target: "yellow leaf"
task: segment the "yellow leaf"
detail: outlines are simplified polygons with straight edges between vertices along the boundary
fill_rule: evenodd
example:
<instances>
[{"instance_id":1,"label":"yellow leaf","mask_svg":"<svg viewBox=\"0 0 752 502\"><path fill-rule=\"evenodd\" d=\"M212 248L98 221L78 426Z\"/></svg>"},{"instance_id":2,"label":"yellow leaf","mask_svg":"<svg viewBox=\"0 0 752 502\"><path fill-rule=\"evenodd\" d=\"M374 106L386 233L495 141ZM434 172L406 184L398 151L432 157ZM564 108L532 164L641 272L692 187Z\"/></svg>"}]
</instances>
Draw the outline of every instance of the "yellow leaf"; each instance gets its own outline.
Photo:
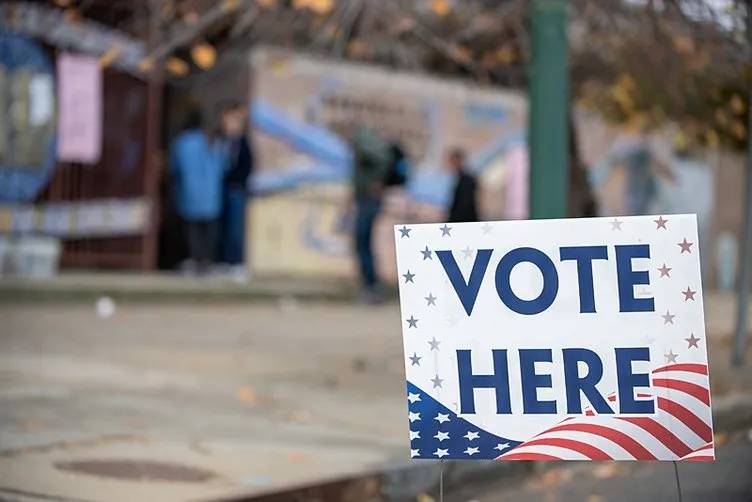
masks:
<instances>
[{"instance_id":1,"label":"yellow leaf","mask_svg":"<svg viewBox=\"0 0 752 502\"><path fill-rule=\"evenodd\" d=\"M228 11L236 9L240 4L240 0L224 0L220 8L224 11Z\"/></svg>"},{"instance_id":2,"label":"yellow leaf","mask_svg":"<svg viewBox=\"0 0 752 502\"><path fill-rule=\"evenodd\" d=\"M681 35L679 35L674 38L674 43L675 47L679 52L687 54L692 52L694 48L694 44L691 38Z\"/></svg>"},{"instance_id":3,"label":"yellow leaf","mask_svg":"<svg viewBox=\"0 0 752 502\"><path fill-rule=\"evenodd\" d=\"M194 25L198 22L200 18L199 14L195 11L194 10L190 10L184 14L182 18L185 23L190 25Z\"/></svg>"},{"instance_id":4,"label":"yellow leaf","mask_svg":"<svg viewBox=\"0 0 752 502\"><path fill-rule=\"evenodd\" d=\"M728 123L728 119L727 115L725 111L719 108L715 111L714 115L716 121L719 125L724 126Z\"/></svg>"},{"instance_id":5,"label":"yellow leaf","mask_svg":"<svg viewBox=\"0 0 752 502\"><path fill-rule=\"evenodd\" d=\"M120 48L117 46L111 46L105 53L101 55L99 59L99 63L102 68L106 68L112 64L116 60L120 53Z\"/></svg>"},{"instance_id":6,"label":"yellow leaf","mask_svg":"<svg viewBox=\"0 0 752 502\"><path fill-rule=\"evenodd\" d=\"M239 400L252 405L258 403L258 397L254 390L251 386L245 386L238 389L236 395Z\"/></svg>"},{"instance_id":7,"label":"yellow leaf","mask_svg":"<svg viewBox=\"0 0 752 502\"><path fill-rule=\"evenodd\" d=\"M356 57L362 56L365 52L366 48L365 44L363 42L356 40L352 40L347 46L347 52L349 56Z\"/></svg>"},{"instance_id":8,"label":"yellow leaf","mask_svg":"<svg viewBox=\"0 0 752 502\"><path fill-rule=\"evenodd\" d=\"M139 62L139 70L144 73L149 72L154 68L154 60L150 57L146 57Z\"/></svg>"},{"instance_id":9,"label":"yellow leaf","mask_svg":"<svg viewBox=\"0 0 752 502\"><path fill-rule=\"evenodd\" d=\"M688 140L686 135L682 131L675 133L674 140L674 148L677 150L685 150L688 146Z\"/></svg>"},{"instance_id":10,"label":"yellow leaf","mask_svg":"<svg viewBox=\"0 0 752 502\"><path fill-rule=\"evenodd\" d=\"M186 75L189 70L187 63L181 59L176 57L170 57L167 61L165 65L166 69L171 75L180 77Z\"/></svg>"},{"instance_id":11,"label":"yellow leaf","mask_svg":"<svg viewBox=\"0 0 752 502\"><path fill-rule=\"evenodd\" d=\"M452 57L459 61L466 62L470 61L472 56L471 51L467 47L454 45L450 47L450 50Z\"/></svg>"},{"instance_id":12,"label":"yellow leaf","mask_svg":"<svg viewBox=\"0 0 752 502\"><path fill-rule=\"evenodd\" d=\"M438 16L442 17L448 14L451 8L447 0L430 0L430 9Z\"/></svg>"},{"instance_id":13,"label":"yellow leaf","mask_svg":"<svg viewBox=\"0 0 752 502\"><path fill-rule=\"evenodd\" d=\"M731 126L731 133L736 139L740 140L744 140L746 136L746 128L744 124L739 120L734 120Z\"/></svg>"},{"instance_id":14,"label":"yellow leaf","mask_svg":"<svg viewBox=\"0 0 752 502\"><path fill-rule=\"evenodd\" d=\"M308 8L317 14L322 15L329 13L333 9L334 5L334 0L309 0Z\"/></svg>"},{"instance_id":15,"label":"yellow leaf","mask_svg":"<svg viewBox=\"0 0 752 502\"><path fill-rule=\"evenodd\" d=\"M731 98L730 105L732 112L737 115L742 115L745 109L744 102L743 98L738 94L733 94L735 95Z\"/></svg>"},{"instance_id":16,"label":"yellow leaf","mask_svg":"<svg viewBox=\"0 0 752 502\"><path fill-rule=\"evenodd\" d=\"M497 55L497 60L500 64L505 65L512 63L514 61L515 57L514 49L506 44L500 48L497 52L496 57Z\"/></svg>"},{"instance_id":17,"label":"yellow leaf","mask_svg":"<svg viewBox=\"0 0 752 502\"><path fill-rule=\"evenodd\" d=\"M168 18L172 18L174 14L175 10L175 5L171 2L166 2L162 4L161 9L161 16L166 19Z\"/></svg>"},{"instance_id":18,"label":"yellow leaf","mask_svg":"<svg viewBox=\"0 0 752 502\"><path fill-rule=\"evenodd\" d=\"M718 447L722 446L727 443L728 439L728 434L724 432L720 432L715 434L714 441L715 446Z\"/></svg>"},{"instance_id":19,"label":"yellow leaf","mask_svg":"<svg viewBox=\"0 0 752 502\"><path fill-rule=\"evenodd\" d=\"M718 134L714 129L710 129L705 132L705 140L709 147L716 147L720 144L720 139Z\"/></svg>"},{"instance_id":20,"label":"yellow leaf","mask_svg":"<svg viewBox=\"0 0 752 502\"><path fill-rule=\"evenodd\" d=\"M194 45L191 49L191 56L196 66L204 70L207 70L214 66L216 59L216 51L212 45L204 42Z\"/></svg>"},{"instance_id":21,"label":"yellow leaf","mask_svg":"<svg viewBox=\"0 0 752 502\"><path fill-rule=\"evenodd\" d=\"M295 451L288 454L288 460L292 463L298 464L308 462L310 461L310 455L306 453L302 452Z\"/></svg>"}]
</instances>

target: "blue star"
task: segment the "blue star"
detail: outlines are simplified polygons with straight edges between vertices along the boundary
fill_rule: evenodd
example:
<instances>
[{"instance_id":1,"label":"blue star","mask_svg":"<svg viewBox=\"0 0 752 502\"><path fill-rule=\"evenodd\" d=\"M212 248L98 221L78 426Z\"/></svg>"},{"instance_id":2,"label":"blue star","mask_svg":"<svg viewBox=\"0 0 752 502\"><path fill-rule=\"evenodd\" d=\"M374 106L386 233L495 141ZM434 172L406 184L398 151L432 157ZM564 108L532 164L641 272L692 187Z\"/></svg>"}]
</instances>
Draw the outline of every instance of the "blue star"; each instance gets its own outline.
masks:
<instances>
[{"instance_id":1,"label":"blue star","mask_svg":"<svg viewBox=\"0 0 752 502\"><path fill-rule=\"evenodd\" d=\"M442 228L441 226L440 229L442 233L442 237L445 236L452 236L450 235L451 229L451 227L448 227L445 223Z\"/></svg>"},{"instance_id":2,"label":"blue star","mask_svg":"<svg viewBox=\"0 0 752 502\"><path fill-rule=\"evenodd\" d=\"M408 237L409 239L410 235L409 236L410 231L412 230L403 225L403 227L399 229L398 229L401 233L401 238Z\"/></svg>"},{"instance_id":3,"label":"blue star","mask_svg":"<svg viewBox=\"0 0 752 502\"><path fill-rule=\"evenodd\" d=\"M420 366L420 362L419 362L422 357L419 356L414 352L413 356L412 356L408 358L412 361L412 366L418 365L419 366Z\"/></svg>"},{"instance_id":4,"label":"blue star","mask_svg":"<svg viewBox=\"0 0 752 502\"><path fill-rule=\"evenodd\" d=\"M423 254L423 260L429 259L432 260L431 252L428 248L427 245L424 250L423 250L419 252Z\"/></svg>"},{"instance_id":5,"label":"blue star","mask_svg":"<svg viewBox=\"0 0 752 502\"><path fill-rule=\"evenodd\" d=\"M435 306L436 304L437 297L433 296L432 293L429 293L429 296L423 298L427 301L427 306L431 306L431 305Z\"/></svg>"},{"instance_id":6,"label":"blue star","mask_svg":"<svg viewBox=\"0 0 752 502\"><path fill-rule=\"evenodd\" d=\"M415 319L414 316L410 315L412 316L408 319L406 319L406 322L410 325L407 327L412 328L417 328L417 325L418 319Z\"/></svg>"},{"instance_id":7,"label":"blue star","mask_svg":"<svg viewBox=\"0 0 752 502\"><path fill-rule=\"evenodd\" d=\"M414 283L414 280L415 274L413 274L408 270L406 274L402 274L405 279L405 283L412 282L410 283Z\"/></svg>"}]
</instances>

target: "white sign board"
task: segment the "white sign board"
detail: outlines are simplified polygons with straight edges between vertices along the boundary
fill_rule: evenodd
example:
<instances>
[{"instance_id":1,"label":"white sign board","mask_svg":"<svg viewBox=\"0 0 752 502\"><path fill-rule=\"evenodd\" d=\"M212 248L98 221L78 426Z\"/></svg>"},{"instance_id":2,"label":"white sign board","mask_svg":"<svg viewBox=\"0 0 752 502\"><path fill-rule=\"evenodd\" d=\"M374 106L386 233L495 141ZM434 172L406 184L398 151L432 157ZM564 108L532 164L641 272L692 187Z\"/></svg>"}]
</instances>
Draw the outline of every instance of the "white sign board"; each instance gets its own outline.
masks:
<instances>
[{"instance_id":1,"label":"white sign board","mask_svg":"<svg viewBox=\"0 0 752 502\"><path fill-rule=\"evenodd\" d=\"M407 382L411 456L420 459L590 460L714 460L714 452L697 227L694 214L632 217L449 224L397 225L395 230Z\"/></svg>"}]
</instances>

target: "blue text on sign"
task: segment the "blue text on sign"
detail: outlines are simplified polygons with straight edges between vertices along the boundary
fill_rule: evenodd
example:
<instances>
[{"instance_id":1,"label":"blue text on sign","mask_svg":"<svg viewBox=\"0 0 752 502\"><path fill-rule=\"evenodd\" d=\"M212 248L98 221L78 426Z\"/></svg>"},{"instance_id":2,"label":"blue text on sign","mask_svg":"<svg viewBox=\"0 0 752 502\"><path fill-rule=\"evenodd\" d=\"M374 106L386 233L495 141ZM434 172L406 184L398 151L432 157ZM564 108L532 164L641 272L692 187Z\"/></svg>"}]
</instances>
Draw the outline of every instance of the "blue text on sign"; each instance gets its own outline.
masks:
<instances>
[{"instance_id":1,"label":"blue text on sign","mask_svg":"<svg viewBox=\"0 0 752 502\"><path fill-rule=\"evenodd\" d=\"M589 401L594 411L599 414L613 414L614 410L596 387L603 375L603 363L597 352L584 348L566 348L562 350L563 366L563 375L566 391L566 414L582 414L582 395ZM497 414L512 414L510 394L509 369L507 358L507 349L492 349L493 369L491 374L473 374L470 350L457 350L458 376L461 414L475 414L475 389L494 389ZM619 414L654 414L654 403L652 399L635 399L636 388L650 387L649 373L636 373L632 366L633 362L651 360L648 347L615 348L616 379L618 384ZM538 389L552 388L552 374L536 371L536 363L552 363L552 349L532 348L518 350L523 414L559 414L555 400L542 400L538 398ZM588 370L581 376L578 366L582 363Z\"/></svg>"},{"instance_id":2,"label":"blue text on sign","mask_svg":"<svg viewBox=\"0 0 752 502\"><path fill-rule=\"evenodd\" d=\"M508 252L500 259L495 272L495 287L500 300L512 311L526 315L534 315L545 311L555 301L559 288L559 277L553 260L541 250L530 247L519 247ZM614 245L618 286L619 312L654 312L654 301L653 297L635 298L633 286L650 284L648 270L634 270L632 259L651 257L648 244ZM437 250L436 254L467 315L471 315L492 255L493 249L478 249L472 269L467 279L463 276L451 250ZM577 269L580 313L596 313L594 289L593 260L608 260L608 247L604 245L591 246L572 246L559 248L559 258L561 262L574 261ZM514 267L524 262L531 263L541 272L543 279L543 288L536 298L529 300L519 298L512 289L509 278Z\"/></svg>"}]
</instances>

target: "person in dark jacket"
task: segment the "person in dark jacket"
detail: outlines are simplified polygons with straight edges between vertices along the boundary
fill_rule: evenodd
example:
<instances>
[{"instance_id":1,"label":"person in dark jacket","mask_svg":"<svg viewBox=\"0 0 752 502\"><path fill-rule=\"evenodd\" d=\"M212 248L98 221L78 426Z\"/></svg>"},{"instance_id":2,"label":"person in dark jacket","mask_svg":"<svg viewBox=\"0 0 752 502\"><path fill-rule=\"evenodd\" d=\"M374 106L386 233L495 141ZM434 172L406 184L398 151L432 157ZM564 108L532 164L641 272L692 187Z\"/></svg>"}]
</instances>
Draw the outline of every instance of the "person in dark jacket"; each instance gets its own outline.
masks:
<instances>
[{"instance_id":1,"label":"person in dark jacket","mask_svg":"<svg viewBox=\"0 0 752 502\"><path fill-rule=\"evenodd\" d=\"M391 160L391 152L388 144L374 132L366 127L360 126L355 130L351 145L353 153L352 164L352 173L353 195L355 206L355 233L354 238L362 285L361 300L366 303L378 303L381 298L378 285L377 267L373 250L372 236L375 222L379 214L385 186L385 180Z\"/></svg>"},{"instance_id":2,"label":"person in dark jacket","mask_svg":"<svg viewBox=\"0 0 752 502\"><path fill-rule=\"evenodd\" d=\"M465 154L463 150L457 148L450 151L448 155L447 162L449 170L456 176L456 182L453 197L447 218L448 222L471 222L478 221L477 200L477 182L475 176L470 173L467 168Z\"/></svg>"},{"instance_id":3,"label":"person in dark jacket","mask_svg":"<svg viewBox=\"0 0 752 502\"><path fill-rule=\"evenodd\" d=\"M245 217L248 192L248 180L253 170L253 158L251 146L248 140L246 107L239 102L231 101L222 106L221 115L222 134L226 142L229 160L229 166L224 178L222 222L220 248L221 262L237 267L244 272L243 264L245 260L244 244L245 238Z\"/></svg>"}]
</instances>

